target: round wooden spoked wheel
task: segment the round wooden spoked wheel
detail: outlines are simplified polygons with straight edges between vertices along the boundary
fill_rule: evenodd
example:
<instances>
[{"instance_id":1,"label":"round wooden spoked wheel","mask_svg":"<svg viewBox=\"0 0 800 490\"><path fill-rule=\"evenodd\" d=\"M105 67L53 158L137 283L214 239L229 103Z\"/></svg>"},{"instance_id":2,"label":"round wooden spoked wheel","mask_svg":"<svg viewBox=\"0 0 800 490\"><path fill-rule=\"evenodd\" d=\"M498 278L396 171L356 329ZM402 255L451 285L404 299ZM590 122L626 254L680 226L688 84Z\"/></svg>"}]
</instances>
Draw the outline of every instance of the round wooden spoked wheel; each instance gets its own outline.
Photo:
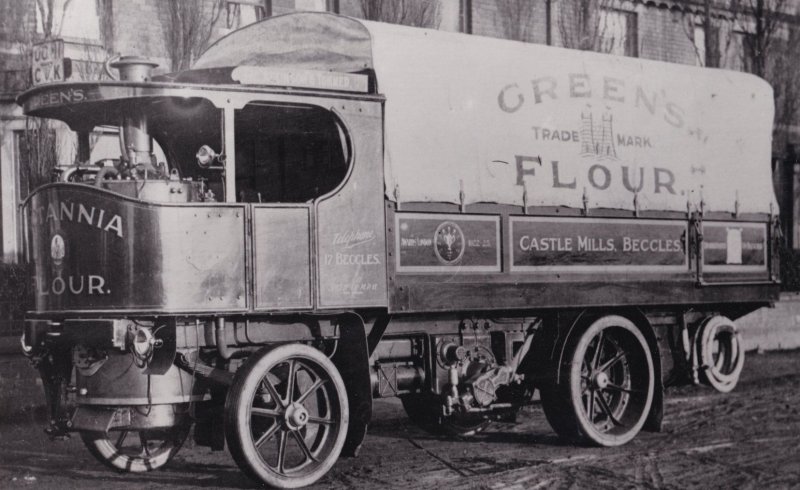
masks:
<instances>
[{"instance_id":1,"label":"round wooden spoked wheel","mask_svg":"<svg viewBox=\"0 0 800 490\"><path fill-rule=\"evenodd\" d=\"M579 439L598 446L618 446L626 443L636 436L643 426L649 413L654 393L654 370L652 358L648 345L642 334L632 322L622 316L610 315L596 320L578 336L569 341L565 353L566 362L562 368L562 380L559 384L542 389L542 401L546 416L556 432L571 439Z\"/></svg>"},{"instance_id":2,"label":"round wooden spoked wheel","mask_svg":"<svg viewBox=\"0 0 800 490\"><path fill-rule=\"evenodd\" d=\"M170 428L160 429L110 431L106 434L82 432L81 437L83 442L91 454L99 461L109 467L118 471L135 473L155 470L165 465L176 455L189 433L191 424L186 421Z\"/></svg>"},{"instance_id":3,"label":"round wooden spoked wheel","mask_svg":"<svg viewBox=\"0 0 800 490\"><path fill-rule=\"evenodd\" d=\"M266 348L252 355L239 370L227 396L225 408L225 425L226 437L232 456L243 471L255 479L274 487L283 488L296 488L312 484L324 475L337 460L343 446L348 426L348 404L344 383L332 362L318 350L302 344L289 344L272 349Z\"/></svg>"}]
</instances>

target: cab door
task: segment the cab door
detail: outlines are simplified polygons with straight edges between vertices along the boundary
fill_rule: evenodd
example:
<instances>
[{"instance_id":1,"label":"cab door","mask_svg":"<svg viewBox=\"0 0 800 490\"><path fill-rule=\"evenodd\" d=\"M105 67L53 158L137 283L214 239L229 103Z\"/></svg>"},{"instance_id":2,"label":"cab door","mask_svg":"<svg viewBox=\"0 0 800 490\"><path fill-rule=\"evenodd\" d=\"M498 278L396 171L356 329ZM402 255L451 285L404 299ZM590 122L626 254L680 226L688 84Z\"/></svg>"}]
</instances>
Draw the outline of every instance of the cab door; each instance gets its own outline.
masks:
<instances>
[{"instance_id":1,"label":"cab door","mask_svg":"<svg viewBox=\"0 0 800 490\"><path fill-rule=\"evenodd\" d=\"M253 293L255 310L308 310L313 307L311 288L312 281L311 238L311 205L260 205L253 204L252 209Z\"/></svg>"}]
</instances>

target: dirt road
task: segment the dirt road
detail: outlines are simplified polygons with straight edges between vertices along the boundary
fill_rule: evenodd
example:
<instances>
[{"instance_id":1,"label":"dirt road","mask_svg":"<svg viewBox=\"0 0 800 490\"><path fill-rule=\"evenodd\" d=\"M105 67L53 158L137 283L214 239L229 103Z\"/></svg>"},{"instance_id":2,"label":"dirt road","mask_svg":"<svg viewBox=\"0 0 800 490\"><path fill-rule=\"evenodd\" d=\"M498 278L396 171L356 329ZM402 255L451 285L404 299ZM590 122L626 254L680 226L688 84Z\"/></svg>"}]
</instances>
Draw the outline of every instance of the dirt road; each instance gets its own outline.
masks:
<instances>
[{"instance_id":1,"label":"dirt road","mask_svg":"<svg viewBox=\"0 0 800 490\"><path fill-rule=\"evenodd\" d=\"M359 458L341 460L315 488L421 488L500 489L583 488L800 488L800 351L748 356L742 382L733 393L722 395L700 386L669 391L663 433L643 433L625 447L610 449L577 447L561 443L550 429L539 407L531 406L522 413L517 424L499 423L470 441L456 441L429 436L409 423L398 401L376 401L376 416ZM88 454L76 436L67 441L50 443L41 431L41 421L31 412L0 415L0 488L151 488L170 489L209 488L241 489L258 487L240 473L227 452L212 453L205 448L185 447L167 469L142 475L123 475L107 471Z\"/></svg>"}]
</instances>

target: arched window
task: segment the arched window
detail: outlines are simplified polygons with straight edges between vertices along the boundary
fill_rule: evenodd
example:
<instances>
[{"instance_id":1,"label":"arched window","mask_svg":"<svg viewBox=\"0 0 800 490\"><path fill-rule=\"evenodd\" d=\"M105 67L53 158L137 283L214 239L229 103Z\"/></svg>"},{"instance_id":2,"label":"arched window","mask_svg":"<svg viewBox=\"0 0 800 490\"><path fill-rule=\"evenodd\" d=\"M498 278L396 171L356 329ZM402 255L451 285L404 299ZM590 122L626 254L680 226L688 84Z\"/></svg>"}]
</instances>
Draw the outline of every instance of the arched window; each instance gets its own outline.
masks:
<instances>
[{"instance_id":1,"label":"arched window","mask_svg":"<svg viewBox=\"0 0 800 490\"><path fill-rule=\"evenodd\" d=\"M247 202L307 202L328 193L335 189L346 177L349 163L349 152L344 130L336 117L329 111L314 106L287 106L254 102L237 111L235 117L236 181L237 200Z\"/></svg>"}]
</instances>

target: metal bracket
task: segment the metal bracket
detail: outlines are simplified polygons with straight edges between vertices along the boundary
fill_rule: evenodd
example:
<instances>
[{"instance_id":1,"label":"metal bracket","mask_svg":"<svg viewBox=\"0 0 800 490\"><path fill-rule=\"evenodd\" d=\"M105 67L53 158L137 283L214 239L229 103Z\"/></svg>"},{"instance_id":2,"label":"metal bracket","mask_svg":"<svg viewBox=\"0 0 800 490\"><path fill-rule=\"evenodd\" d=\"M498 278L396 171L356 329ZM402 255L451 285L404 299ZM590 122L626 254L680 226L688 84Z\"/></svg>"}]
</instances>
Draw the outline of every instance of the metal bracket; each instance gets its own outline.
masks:
<instances>
[{"instance_id":1,"label":"metal bracket","mask_svg":"<svg viewBox=\"0 0 800 490\"><path fill-rule=\"evenodd\" d=\"M465 213L466 209L465 198L465 193L464 188L463 179L460 179L459 182L460 188L459 195L460 207L460 211L461 213Z\"/></svg>"},{"instance_id":2,"label":"metal bracket","mask_svg":"<svg viewBox=\"0 0 800 490\"><path fill-rule=\"evenodd\" d=\"M694 226L694 237L696 265L697 283L698 287L704 285L703 274L703 265L704 261L703 240L702 223L703 213L703 203L701 200L700 210L696 212L693 218Z\"/></svg>"},{"instance_id":3,"label":"metal bracket","mask_svg":"<svg viewBox=\"0 0 800 490\"><path fill-rule=\"evenodd\" d=\"M527 215L528 213L528 192L527 187L528 186L523 183L523 214Z\"/></svg>"},{"instance_id":4,"label":"metal bracket","mask_svg":"<svg viewBox=\"0 0 800 490\"><path fill-rule=\"evenodd\" d=\"M774 283L778 284L781 282L779 269L777 272L775 267L776 259L780 253L780 247L783 236L779 215L774 214L773 205L772 203L769 204L770 214L769 218L770 222L771 246L771 252L768 258L769 262L769 266L770 280Z\"/></svg>"},{"instance_id":5,"label":"metal bracket","mask_svg":"<svg viewBox=\"0 0 800 490\"><path fill-rule=\"evenodd\" d=\"M396 205L396 210L399 211L401 210L400 201L400 196L399 185L397 184L396 183L393 193L395 199Z\"/></svg>"},{"instance_id":6,"label":"metal bracket","mask_svg":"<svg viewBox=\"0 0 800 490\"><path fill-rule=\"evenodd\" d=\"M589 215L588 214L588 206L589 200L588 195L586 190L586 186L583 188L582 205L583 205L582 214L585 216Z\"/></svg>"}]
</instances>

